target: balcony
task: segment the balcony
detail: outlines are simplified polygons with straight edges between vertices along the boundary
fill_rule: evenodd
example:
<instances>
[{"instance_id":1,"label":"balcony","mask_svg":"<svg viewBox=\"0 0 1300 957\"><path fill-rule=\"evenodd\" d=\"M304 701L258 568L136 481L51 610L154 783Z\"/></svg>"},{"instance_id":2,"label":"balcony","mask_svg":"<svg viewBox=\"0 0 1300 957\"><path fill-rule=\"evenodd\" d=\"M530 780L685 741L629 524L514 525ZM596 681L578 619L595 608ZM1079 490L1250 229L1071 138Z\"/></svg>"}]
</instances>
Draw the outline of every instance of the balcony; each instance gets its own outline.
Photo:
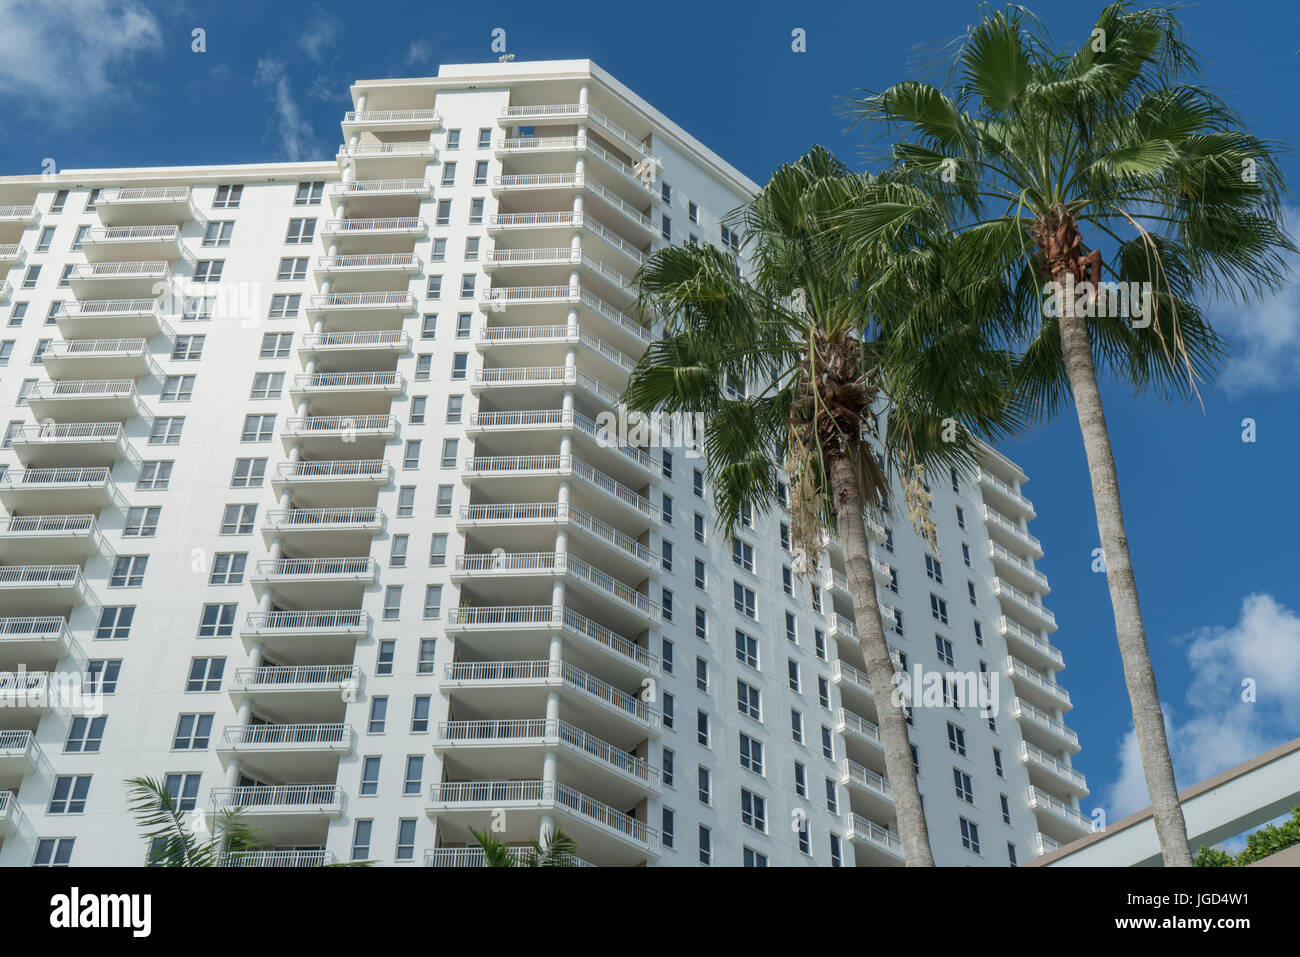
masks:
<instances>
[{"instance_id":1,"label":"balcony","mask_svg":"<svg viewBox=\"0 0 1300 957\"><path fill-rule=\"evenodd\" d=\"M892 819L895 813L895 807L890 784L885 776L846 758L840 762L840 783L848 788L854 799L854 805L875 816L885 819Z\"/></svg>"},{"instance_id":2,"label":"balcony","mask_svg":"<svg viewBox=\"0 0 1300 957\"><path fill-rule=\"evenodd\" d=\"M1028 806L1036 812L1041 832L1062 843L1067 843L1092 832L1092 822L1069 804L1032 785L1028 788Z\"/></svg>"},{"instance_id":3,"label":"balcony","mask_svg":"<svg viewBox=\"0 0 1300 957\"><path fill-rule=\"evenodd\" d=\"M402 394L405 388L405 378L395 371L359 371L355 372L328 372L308 373L295 375L289 388L290 398L296 404L310 400L312 410L324 415L355 414L377 414L389 411L393 398Z\"/></svg>"},{"instance_id":4,"label":"balcony","mask_svg":"<svg viewBox=\"0 0 1300 957\"><path fill-rule=\"evenodd\" d=\"M395 440L400 432L396 417L389 415L345 415L293 417L286 420L280 434L286 452L291 451L293 445L298 444L302 454L323 459L343 454L355 454L371 460L381 459L386 444Z\"/></svg>"},{"instance_id":5,"label":"balcony","mask_svg":"<svg viewBox=\"0 0 1300 957\"><path fill-rule=\"evenodd\" d=\"M317 259L315 273L318 282L325 279L331 280L335 292L384 290L394 285L401 285L411 276L418 274L421 268L419 260L413 252L387 252L381 253L347 254L321 257Z\"/></svg>"},{"instance_id":6,"label":"balcony","mask_svg":"<svg viewBox=\"0 0 1300 957\"><path fill-rule=\"evenodd\" d=\"M484 815L499 809L506 810L507 831L495 836L507 843L517 843L537 834L543 814L558 816L564 829L595 863L607 865L636 865L658 854L659 838L657 829L559 782L528 780L507 781L444 782L431 786L428 813L438 819L439 833L446 839L455 841L469 839L468 826L480 824Z\"/></svg>"},{"instance_id":7,"label":"balcony","mask_svg":"<svg viewBox=\"0 0 1300 957\"><path fill-rule=\"evenodd\" d=\"M845 820L846 837L855 847L855 862L860 866L901 866L905 861L901 839L887 828L857 814L849 813Z\"/></svg>"},{"instance_id":8,"label":"balcony","mask_svg":"<svg viewBox=\"0 0 1300 957\"><path fill-rule=\"evenodd\" d=\"M506 772L527 774L540 772L546 751L557 752L559 773L574 784L603 794L625 807L658 792L659 772L642 759L608 743L565 721L527 718L522 719L458 721L439 723L433 745L434 751L455 768L455 773L466 773L478 778Z\"/></svg>"},{"instance_id":9,"label":"balcony","mask_svg":"<svg viewBox=\"0 0 1300 957\"><path fill-rule=\"evenodd\" d=\"M391 360L409 351L412 338L402 330L376 330L370 331L324 333L309 333L302 336L297 351L304 364L311 359L317 359L319 372L330 371L360 371Z\"/></svg>"},{"instance_id":10,"label":"balcony","mask_svg":"<svg viewBox=\"0 0 1300 957\"><path fill-rule=\"evenodd\" d=\"M5 280L0 280L0 304L7 303L11 297L13 289L12 284Z\"/></svg>"},{"instance_id":11,"label":"balcony","mask_svg":"<svg viewBox=\"0 0 1300 957\"><path fill-rule=\"evenodd\" d=\"M1037 786L1051 788L1055 790L1064 790L1068 793L1080 797L1086 796L1089 792L1084 775L1047 752L1022 740L1019 750L1021 762L1026 765L1031 782Z\"/></svg>"},{"instance_id":12,"label":"balcony","mask_svg":"<svg viewBox=\"0 0 1300 957\"><path fill-rule=\"evenodd\" d=\"M236 757L240 762L241 769L257 773L326 779L334 777L339 758L352 752L356 735L349 725L338 723L305 724L256 724L232 725L225 727L215 749L223 767Z\"/></svg>"},{"instance_id":13,"label":"balcony","mask_svg":"<svg viewBox=\"0 0 1300 957\"><path fill-rule=\"evenodd\" d=\"M367 638L371 632L371 616L360 609L334 609L330 610L287 610L249 613L240 634L246 650L256 643L261 644L269 655L288 655L301 660L338 661L352 658L357 641Z\"/></svg>"},{"instance_id":14,"label":"balcony","mask_svg":"<svg viewBox=\"0 0 1300 957\"><path fill-rule=\"evenodd\" d=\"M531 653L543 656L548 653L551 634L558 630L574 640L565 645L565 657L578 667L615 676L616 680L638 684L648 675L658 674L660 665L658 657L641 645L588 618L572 608L560 609L547 605L465 606L448 610L444 630L456 636L460 645L471 648L475 654L492 658L507 654Z\"/></svg>"},{"instance_id":15,"label":"balcony","mask_svg":"<svg viewBox=\"0 0 1300 957\"><path fill-rule=\"evenodd\" d=\"M287 490L292 491L295 502L304 507L355 507L373 505L377 489L392 481L392 469L386 461L381 459L363 460L299 460L278 463L272 478L272 485L277 496Z\"/></svg>"},{"instance_id":16,"label":"balcony","mask_svg":"<svg viewBox=\"0 0 1300 957\"><path fill-rule=\"evenodd\" d=\"M26 249L17 243L0 244L0 266L10 269L22 266L26 260Z\"/></svg>"},{"instance_id":17,"label":"balcony","mask_svg":"<svg viewBox=\"0 0 1300 957\"><path fill-rule=\"evenodd\" d=\"M486 218L487 231L491 235L506 233L520 236L518 241L531 244L535 242L539 244L549 235L553 240L556 235L553 230L571 230L581 226L583 222L583 214L567 210L562 211L510 212L489 214Z\"/></svg>"},{"instance_id":18,"label":"balcony","mask_svg":"<svg viewBox=\"0 0 1300 957\"><path fill-rule=\"evenodd\" d=\"M534 155L546 153L569 153L577 151L580 147L580 137L574 136L508 136L498 137L494 145L494 152L499 157L514 155Z\"/></svg>"},{"instance_id":19,"label":"balcony","mask_svg":"<svg viewBox=\"0 0 1300 957\"><path fill-rule=\"evenodd\" d=\"M382 216L406 211L414 204L431 197L433 184L421 177L402 179L378 179L358 180L330 183L327 189L332 208L337 211L341 204L346 204L349 211L363 215Z\"/></svg>"},{"instance_id":20,"label":"balcony","mask_svg":"<svg viewBox=\"0 0 1300 957\"><path fill-rule=\"evenodd\" d=\"M101 223L107 226L152 224L150 223L182 225L196 217L189 187L135 187L103 190L96 200L95 207Z\"/></svg>"},{"instance_id":21,"label":"balcony","mask_svg":"<svg viewBox=\"0 0 1300 957\"><path fill-rule=\"evenodd\" d=\"M991 535L998 542L1011 549L1022 549L1028 551L1035 560L1040 559L1043 553L1040 541L1017 523L986 504L981 506L981 513Z\"/></svg>"},{"instance_id":22,"label":"balcony","mask_svg":"<svg viewBox=\"0 0 1300 957\"><path fill-rule=\"evenodd\" d=\"M0 730L0 779L6 790L15 790L24 778L37 773L43 760L42 751L36 743L34 731L26 730Z\"/></svg>"},{"instance_id":23,"label":"balcony","mask_svg":"<svg viewBox=\"0 0 1300 957\"><path fill-rule=\"evenodd\" d=\"M56 565L24 564L20 565L0 565L0 616L26 613L41 616L63 613L92 599L78 564L64 564Z\"/></svg>"},{"instance_id":24,"label":"balcony","mask_svg":"<svg viewBox=\"0 0 1300 957\"><path fill-rule=\"evenodd\" d=\"M343 168L352 167L357 181L381 179L414 179L423 177L428 164L437 161L438 149L427 139L411 141L385 142L372 142L342 146L337 156L338 161Z\"/></svg>"},{"instance_id":25,"label":"balcony","mask_svg":"<svg viewBox=\"0 0 1300 957\"><path fill-rule=\"evenodd\" d=\"M477 847L443 847L425 851L424 866L444 868L481 868L487 866L484 849ZM511 854L517 861L526 860L532 849L531 845L511 847ZM572 858L569 866L578 867L595 867L590 862L579 858Z\"/></svg>"},{"instance_id":26,"label":"balcony","mask_svg":"<svg viewBox=\"0 0 1300 957\"><path fill-rule=\"evenodd\" d=\"M52 711L58 698L61 706L67 703L62 697L73 690L62 685L51 688L51 673L31 670L17 670L10 672L0 672L0 712L7 720L17 723L37 722Z\"/></svg>"},{"instance_id":27,"label":"balcony","mask_svg":"<svg viewBox=\"0 0 1300 957\"><path fill-rule=\"evenodd\" d=\"M26 228L36 225L40 220L41 214L37 207L30 205L6 205L0 207L0 239L7 244L18 241L21 237Z\"/></svg>"},{"instance_id":28,"label":"balcony","mask_svg":"<svg viewBox=\"0 0 1300 957\"><path fill-rule=\"evenodd\" d=\"M584 118L588 123L614 139L624 147L631 149L642 157L651 158L655 156L648 144L639 139L587 104L581 103L566 103L560 104L528 105L513 105L502 108L498 121L502 125L511 126L532 121L552 121L571 118L576 122Z\"/></svg>"},{"instance_id":29,"label":"balcony","mask_svg":"<svg viewBox=\"0 0 1300 957\"><path fill-rule=\"evenodd\" d=\"M526 193L527 192L557 190L569 190L582 187L584 176L571 172L552 172L550 173L532 173L497 175L492 178L490 187L494 195Z\"/></svg>"},{"instance_id":30,"label":"balcony","mask_svg":"<svg viewBox=\"0 0 1300 957\"><path fill-rule=\"evenodd\" d=\"M66 618L58 616L42 617L14 617L0 618L0 669L12 670L22 663L53 669L62 659L76 656L78 647L69 630Z\"/></svg>"},{"instance_id":31,"label":"balcony","mask_svg":"<svg viewBox=\"0 0 1300 957\"><path fill-rule=\"evenodd\" d=\"M636 240L649 243L660 235L659 228L644 211L589 176L584 176L583 189L589 195L598 199L621 225L631 230ZM643 194L637 200L643 204L649 201L649 197Z\"/></svg>"},{"instance_id":32,"label":"balcony","mask_svg":"<svg viewBox=\"0 0 1300 957\"><path fill-rule=\"evenodd\" d=\"M180 228L175 225L142 225L138 226L115 226L90 229L82 240L83 248L87 261L93 263L118 261L155 260L174 261L182 255L183 247Z\"/></svg>"},{"instance_id":33,"label":"balcony","mask_svg":"<svg viewBox=\"0 0 1300 957\"><path fill-rule=\"evenodd\" d=\"M884 771L884 751L883 740L878 726L860 715L845 708L840 708L837 713L836 729L844 738L849 756L859 764L866 767L874 767L879 773Z\"/></svg>"},{"instance_id":34,"label":"balcony","mask_svg":"<svg viewBox=\"0 0 1300 957\"><path fill-rule=\"evenodd\" d=\"M135 454L127 440L122 423L82 422L74 423L32 425L24 426L13 439L13 450L24 465L37 468L51 468L90 465L110 466L121 460L135 458Z\"/></svg>"},{"instance_id":35,"label":"balcony","mask_svg":"<svg viewBox=\"0 0 1300 957\"><path fill-rule=\"evenodd\" d=\"M839 659L832 664L832 681L840 690L841 700L847 706L851 706L854 711L875 713L874 694L868 674Z\"/></svg>"},{"instance_id":36,"label":"balcony","mask_svg":"<svg viewBox=\"0 0 1300 957\"><path fill-rule=\"evenodd\" d=\"M349 555L367 552L375 535L381 534L385 527L385 514L376 507L354 507L350 508L297 508L269 510L266 514L261 532L268 545L276 538L280 538L285 546L291 550L306 549L317 555Z\"/></svg>"},{"instance_id":37,"label":"balcony","mask_svg":"<svg viewBox=\"0 0 1300 957\"><path fill-rule=\"evenodd\" d=\"M88 300L65 302L61 311L55 317L60 334L66 339L133 337L149 338L159 333L162 327L160 309L157 299L138 297L136 298Z\"/></svg>"},{"instance_id":38,"label":"balcony","mask_svg":"<svg viewBox=\"0 0 1300 957\"><path fill-rule=\"evenodd\" d=\"M1080 749L1077 733L1063 723L1025 701L1019 698L1013 698L1011 704L1011 714L1020 724L1023 737L1044 750L1057 751L1067 751L1072 754L1077 753Z\"/></svg>"},{"instance_id":39,"label":"balcony","mask_svg":"<svg viewBox=\"0 0 1300 957\"><path fill-rule=\"evenodd\" d=\"M827 617L828 625L828 635L856 648L859 644L858 632L855 623L844 615L832 614Z\"/></svg>"},{"instance_id":40,"label":"balcony","mask_svg":"<svg viewBox=\"0 0 1300 957\"><path fill-rule=\"evenodd\" d=\"M115 501L116 490L108 467L73 468L28 468L7 470L0 478L0 502L12 513L21 513L25 515L67 515L97 512Z\"/></svg>"},{"instance_id":41,"label":"balcony","mask_svg":"<svg viewBox=\"0 0 1300 957\"><path fill-rule=\"evenodd\" d=\"M1018 587L1046 594L1050 591L1047 576L1021 558L995 542L991 541L987 544L989 555L993 562L996 573L999 577Z\"/></svg>"},{"instance_id":42,"label":"balcony","mask_svg":"<svg viewBox=\"0 0 1300 957\"><path fill-rule=\"evenodd\" d=\"M297 720L328 722L342 716L345 701L354 700L362 681L362 672L357 666L348 664L323 664L319 665L271 666L237 669L229 695L237 707L244 699L276 709L276 713L291 713Z\"/></svg>"},{"instance_id":43,"label":"balcony","mask_svg":"<svg viewBox=\"0 0 1300 957\"><path fill-rule=\"evenodd\" d=\"M19 561L59 564L80 562L100 549L102 541L98 524L93 514L13 515L0 518L0 562L11 563Z\"/></svg>"},{"instance_id":44,"label":"balcony","mask_svg":"<svg viewBox=\"0 0 1300 957\"><path fill-rule=\"evenodd\" d=\"M310 297L306 310L309 318L323 320L327 331L357 328L399 328L403 318L415 310L415 300L412 294L406 291L362 292L315 294Z\"/></svg>"},{"instance_id":45,"label":"balcony","mask_svg":"<svg viewBox=\"0 0 1300 957\"><path fill-rule=\"evenodd\" d=\"M1021 513L1028 519L1034 518L1036 514L1032 502L1008 483L987 470L979 469L978 480L981 487L998 506L1008 509L1014 513Z\"/></svg>"},{"instance_id":46,"label":"balcony","mask_svg":"<svg viewBox=\"0 0 1300 957\"><path fill-rule=\"evenodd\" d=\"M69 280L73 295L79 300L115 299L156 295L163 291L159 286L171 286L172 276L168 262L164 260L147 261L125 261L88 263L74 266Z\"/></svg>"},{"instance_id":47,"label":"balcony","mask_svg":"<svg viewBox=\"0 0 1300 957\"><path fill-rule=\"evenodd\" d=\"M69 421L112 420L123 421L140 413L141 405L133 379L100 379L96 380L66 380L37 382L28 395L28 403L34 417L43 421Z\"/></svg>"},{"instance_id":48,"label":"balcony","mask_svg":"<svg viewBox=\"0 0 1300 957\"><path fill-rule=\"evenodd\" d=\"M994 577L993 590L995 594L1004 604L1004 609L1013 617L1018 617L1022 623L1031 628L1055 631L1057 627L1054 614L1043 606L1038 599L1024 592L998 577Z\"/></svg>"},{"instance_id":49,"label":"balcony","mask_svg":"<svg viewBox=\"0 0 1300 957\"><path fill-rule=\"evenodd\" d=\"M1061 847L1061 843L1040 832L1035 834L1033 844L1036 856L1043 856L1053 852Z\"/></svg>"},{"instance_id":50,"label":"balcony","mask_svg":"<svg viewBox=\"0 0 1300 957\"><path fill-rule=\"evenodd\" d=\"M342 123L343 132L349 136L364 130L432 130L441 128L441 117L434 109L409 109L407 110L386 110L350 111L346 113Z\"/></svg>"},{"instance_id":51,"label":"balcony","mask_svg":"<svg viewBox=\"0 0 1300 957\"><path fill-rule=\"evenodd\" d=\"M213 788L210 793L210 804L214 815L241 807L246 818L256 831L259 840L283 844L323 844L329 822L341 817L345 803L344 791L333 784L303 784L247 786L230 788ZM309 851L298 853L319 854L323 852ZM280 852L250 852L255 853L284 853Z\"/></svg>"},{"instance_id":52,"label":"balcony","mask_svg":"<svg viewBox=\"0 0 1300 957\"><path fill-rule=\"evenodd\" d=\"M1052 669L1059 670L1064 668L1063 656L1059 650L1049 642L1005 616L1000 616L998 622L999 632L1008 640L1008 651L1030 664L1040 669Z\"/></svg>"},{"instance_id":53,"label":"balcony","mask_svg":"<svg viewBox=\"0 0 1300 957\"><path fill-rule=\"evenodd\" d=\"M151 372L152 362L147 340L143 338L118 338L114 339L81 339L56 341L49 344L42 356L42 364L51 379L137 379Z\"/></svg>"},{"instance_id":54,"label":"balcony","mask_svg":"<svg viewBox=\"0 0 1300 957\"><path fill-rule=\"evenodd\" d=\"M333 853L321 850L281 850L272 849L228 853L221 858L221 867L259 867L288 868L333 866L336 861Z\"/></svg>"},{"instance_id":55,"label":"balcony","mask_svg":"<svg viewBox=\"0 0 1300 957\"><path fill-rule=\"evenodd\" d=\"M1008 656L1006 663L1008 674L1012 677L1017 695L1031 703L1044 708L1066 711L1071 710L1072 706L1068 692L1052 678L1042 674L1026 665L1013 656Z\"/></svg>"},{"instance_id":56,"label":"balcony","mask_svg":"<svg viewBox=\"0 0 1300 957\"><path fill-rule=\"evenodd\" d=\"M417 239L427 234L427 224L419 217L392 217L385 218L326 219L322 226L322 235L327 244L336 243L343 252L361 250L373 253L386 252L409 252Z\"/></svg>"},{"instance_id":57,"label":"balcony","mask_svg":"<svg viewBox=\"0 0 1300 957\"><path fill-rule=\"evenodd\" d=\"M281 598L291 603L312 605L331 600L359 604L363 590L377 581L378 567L376 562L367 556L265 559L258 562L250 581L259 596L269 589Z\"/></svg>"},{"instance_id":58,"label":"balcony","mask_svg":"<svg viewBox=\"0 0 1300 957\"><path fill-rule=\"evenodd\" d=\"M0 840L15 836L21 827L22 815L18 806L15 792L8 790L0 790Z\"/></svg>"}]
</instances>

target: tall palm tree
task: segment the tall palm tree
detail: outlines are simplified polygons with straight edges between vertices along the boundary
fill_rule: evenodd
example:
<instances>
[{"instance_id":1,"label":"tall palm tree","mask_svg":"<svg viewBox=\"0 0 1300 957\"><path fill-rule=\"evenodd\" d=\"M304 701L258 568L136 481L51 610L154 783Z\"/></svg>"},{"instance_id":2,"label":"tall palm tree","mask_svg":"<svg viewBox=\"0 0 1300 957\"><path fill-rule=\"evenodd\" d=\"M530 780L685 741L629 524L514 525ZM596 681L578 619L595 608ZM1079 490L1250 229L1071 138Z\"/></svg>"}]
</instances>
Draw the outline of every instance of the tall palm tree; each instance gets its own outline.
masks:
<instances>
[{"instance_id":1,"label":"tall palm tree","mask_svg":"<svg viewBox=\"0 0 1300 957\"><path fill-rule=\"evenodd\" d=\"M1287 271L1280 253L1294 248L1278 224L1283 188L1273 145L1250 134L1223 102L1197 79L1197 63L1172 8L1134 9L1122 2L1104 8L1088 40L1072 51L1054 48L1041 25L1019 6L987 11L959 45L953 75L942 89L910 80L862 97L852 106L862 120L894 131L894 168L919 180L956 221L954 245L969 267L1006 282L997 309L1000 343L1019 352L1021 394L1045 417L1072 399L1084 442L1120 652L1164 863L1192 865L1130 558L1116 472L1098 385L1098 368L1138 391L1188 398L1217 370L1225 351L1199 305L1209 295L1241 300L1278 287ZM850 244L878 243L882 224L853 210L843 220ZM1134 283L1149 294L1145 309L1115 289L1096 285L1110 282ZM894 210L898 219L935 213L923 203Z\"/></svg>"},{"instance_id":2,"label":"tall palm tree","mask_svg":"<svg viewBox=\"0 0 1300 957\"><path fill-rule=\"evenodd\" d=\"M757 195L728 218L744 237L750 276L744 276L735 255L708 245L662 248L638 272L641 311L663 318L665 332L647 350L630 376L625 399L633 410L704 421L704 434L694 437L704 453L720 529L730 534L744 509L763 512L780 506L779 471L787 471L793 545L813 562L825 533L836 534L842 546L862 656L875 699L904 856L909 866L934 865L908 737L869 562L866 516L891 506L891 478L901 479L915 528L935 546L924 480L925 468L952 462L968 472L975 448L969 429L995 433L1012 407L1005 399L1012 367L1005 354L978 350L982 335L963 326L972 310L950 309L947 323L919 322L904 290L935 272L943 259L929 248L919 252L901 231L851 255L832 226L834 216L853 204L875 208L904 187L852 173L830 153L818 146L792 164L780 167ZM876 430L875 412L890 406L883 458L878 460L865 435ZM883 319L872 311L873 303L891 307ZM945 419L964 428L945 430Z\"/></svg>"},{"instance_id":3,"label":"tall palm tree","mask_svg":"<svg viewBox=\"0 0 1300 957\"><path fill-rule=\"evenodd\" d=\"M486 867L571 867L577 864L577 843L560 828L556 828L542 841L530 838L530 846L523 850L504 843L488 832L481 832L471 827L470 832L484 852Z\"/></svg>"}]
</instances>

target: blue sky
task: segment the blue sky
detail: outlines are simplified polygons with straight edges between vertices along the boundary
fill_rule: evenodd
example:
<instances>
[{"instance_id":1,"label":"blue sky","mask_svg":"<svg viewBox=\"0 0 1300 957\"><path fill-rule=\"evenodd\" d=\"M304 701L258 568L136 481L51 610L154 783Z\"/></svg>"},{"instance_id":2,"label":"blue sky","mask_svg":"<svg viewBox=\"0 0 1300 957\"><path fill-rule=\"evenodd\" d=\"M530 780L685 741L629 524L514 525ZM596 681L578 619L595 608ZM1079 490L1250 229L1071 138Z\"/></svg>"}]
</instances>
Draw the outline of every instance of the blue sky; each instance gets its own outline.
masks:
<instances>
[{"instance_id":1,"label":"blue sky","mask_svg":"<svg viewBox=\"0 0 1300 957\"><path fill-rule=\"evenodd\" d=\"M491 30L501 27L518 60L591 57L757 181L818 141L859 165L869 147L836 111L836 98L935 69L938 43L958 35L976 12L973 2L879 3L608 3L435 5L408 3L326 5L253 2L144 4L89 0L57 4L0 0L0 89L5 90L7 136L0 140L0 174L37 173L48 156L60 169L328 158L336 151L348 86L354 79L434 74L438 63L492 61ZM1288 492L1300 467L1300 278L1259 307L1213 311L1237 354L1221 385L1203 390L1205 409L1136 399L1114 386L1104 391L1149 639L1171 724L1179 783L1186 786L1300 733L1300 528ZM1084 808L1104 807L1112 819L1147 803L1135 755L1105 579L1090 570L1097 535L1078 428L1068 417L1005 449L1029 473L1047 574L1075 709L1069 717L1085 747L1078 760L1094 789ZM1191 41L1206 59L1206 77L1266 139L1300 142L1293 81L1300 75L1300 10L1284 0L1240 0L1188 6L1182 13ZM1033 3L1060 41L1083 39L1101 4ZM1300 162L1292 155L1283 163L1290 184L1300 188ZM1257 701L1240 702L1242 678L1257 680ZM791 52L791 30L806 30L807 53ZM206 53L191 52L191 30L206 29ZM1256 442L1241 441L1245 418L1256 422Z\"/></svg>"}]
</instances>

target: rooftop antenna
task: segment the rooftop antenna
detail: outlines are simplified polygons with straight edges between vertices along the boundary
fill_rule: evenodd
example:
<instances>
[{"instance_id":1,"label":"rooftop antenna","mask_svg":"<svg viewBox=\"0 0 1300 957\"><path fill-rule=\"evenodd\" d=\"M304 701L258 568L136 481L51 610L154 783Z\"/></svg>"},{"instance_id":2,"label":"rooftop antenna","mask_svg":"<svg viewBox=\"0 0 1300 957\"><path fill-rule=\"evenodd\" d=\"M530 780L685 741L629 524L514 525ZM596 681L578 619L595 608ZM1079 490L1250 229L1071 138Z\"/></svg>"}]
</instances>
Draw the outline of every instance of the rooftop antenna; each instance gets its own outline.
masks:
<instances>
[{"instance_id":1,"label":"rooftop antenna","mask_svg":"<svg viewBox=\"0 0 1300 957\"><path fill-rule=\"evenodd\" d=\"M502 55L498 58L499 62L506 63L511 62L515 59L515 55L511 53L507 53Z\"/></svg>"}]
</instances>

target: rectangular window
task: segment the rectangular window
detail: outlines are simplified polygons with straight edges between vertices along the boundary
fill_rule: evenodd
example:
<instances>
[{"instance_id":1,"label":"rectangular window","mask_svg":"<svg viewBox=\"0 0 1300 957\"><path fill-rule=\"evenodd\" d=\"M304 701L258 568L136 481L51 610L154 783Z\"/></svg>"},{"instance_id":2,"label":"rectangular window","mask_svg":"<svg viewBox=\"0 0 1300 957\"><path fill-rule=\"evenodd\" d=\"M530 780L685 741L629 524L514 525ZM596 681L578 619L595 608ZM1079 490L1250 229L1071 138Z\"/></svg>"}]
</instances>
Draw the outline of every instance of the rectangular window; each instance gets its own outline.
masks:
<instances>
[{"instance_id":1,"label":"rectangular window","mask_svg":"<svg viewBox=\"0 0 1300 957\"><path fill-rule=\"evenodd\" d=\"M105 606L101 610L98 624L95 635L95 640L119 640L128 638L134 615L135 606Z\"/></svg>"},{"instance_id":2,"label":"rectangular window","mask_svg":"<svg viewBox=\"0 0 1300 957\"><path fill-rule=\"evenodd\" d=\"M180 714L172 746L172 750L206 750L209 745L214 715L210 714Z\"/></svg>"},{"instance_id":3,"label":"rectangular window","mask_svg":"<svg viewBox=\"0 0 1300 957\"><path fill-rule=\"evenodd\" d=\"M231 488L262 487L265 475L267 459L263 458L236 458L231 481Z\"/></svg>"},{"instance_id":4,"label":"rectangular window","mask_svg":"<svg viewBox=\"0 0 1300 957\"><path fill-rule=\"evenodd\" d=\"M84 812L91 780L91 775L79 775L75 776L57 776L55 784L47 810L47 814L80 814Z\"/></svg>"},{"instance_id":5,"label":"rectangular window","mask_svg":"<svg viewBox=\"0 0 1300 957\"><path fill-rule=\"evenodd\" d=\"M188 401L192 398L195 375L182 375L180 376L165 376L160 395L160 402Z\"/></svg>"},{"instance_id":6,"label":"rectangular window","mask_svg":"<svg viewBox=\"0 0 1300 957\"><path fill-rule=\"evenodd\" d=\"M315 233L316 219L312 218L294 218L289 220L284 244L309 244L313 242Z\"/></svg>"},{"instance_id":7,"label":"rectangular window","mask_svg":"<svg viewBox=\"0 0 1300 957\"><path fill-rule=\"evenodd\" d=\"M224 267L224 260L198 260L195 265L193 282L198 284L209 283L216 283L221 280ZM298 278L305 278L305 266L303 276Z\"/></svg>"},{"instance_id":8,"label":"rectangular window","mask_svg":"<svg viewBox=\"0 0 1300 957\"><path fill-rule=\"evenodd\" d=\"M128 555L115 557L108 587L141 587L148 559L146 555Z\"/></svg>"},{"instance_id":9,"label":"rectangular window","mask_svg":"<svg viewBox=\"0 0 1300 957\"><path fill-rule=\"evenodd\" d=\"M201 243L201 247L230 247L232 238L234 221L218 221L214 220L207 223Z\"/></svg>"},{"instance_id":10,"label":"rectangular window","mask_svg":"<svg viewBox=\"0 0 1300 957\"><path fill-rule=\"evenodd\" d=\"M216 692L221 690L221 684L227 659L223 657L196 657L191 660L191 665L187 678L185 688L185 692Z\"/></svg>"},{"instance_id":11,"label":"rectangular window","mask_svg":"<svg viewBox=\"0 0 1300 957\"><path fill-rule=\"evenodd\" d=\"M233 185L219 185L216 189L213 202L213 208L238 208L242 195L243 185L238 183Z\"/></svg>"},{"instance_id":12,"label":"rectangular window","mask_svg":"<svg viewBox=\"0 0 1300 957\"><path fill-rule=\"evenodd\" d=\"M213 564L209 585L223 585L242 584L247 561L247 553L235 553L219 552L214 555Z\"/></svg>"},{"instance_id":13,"label":"rectangular window","mask_svg":"<svg viewBox=\"0 0 1300 957\"><path fill-rule=\"evenodd\" d=\"M237 608L237 603L207 603L202 606L200 623L197 634L198 638L210 638L231 637L233 631Z\"/></svg>"},{"instance_id":14,"label":"rectangular window","mask_svg":"<svg viewBox=\"0 0 1300 957\"><path fill-rule=\"evenodd\" d=\"M127 510L122 533L123 537L152 537L156 535L161 508L156 506L149 507L134 507Z\"/></svg>"}]
</instances>

